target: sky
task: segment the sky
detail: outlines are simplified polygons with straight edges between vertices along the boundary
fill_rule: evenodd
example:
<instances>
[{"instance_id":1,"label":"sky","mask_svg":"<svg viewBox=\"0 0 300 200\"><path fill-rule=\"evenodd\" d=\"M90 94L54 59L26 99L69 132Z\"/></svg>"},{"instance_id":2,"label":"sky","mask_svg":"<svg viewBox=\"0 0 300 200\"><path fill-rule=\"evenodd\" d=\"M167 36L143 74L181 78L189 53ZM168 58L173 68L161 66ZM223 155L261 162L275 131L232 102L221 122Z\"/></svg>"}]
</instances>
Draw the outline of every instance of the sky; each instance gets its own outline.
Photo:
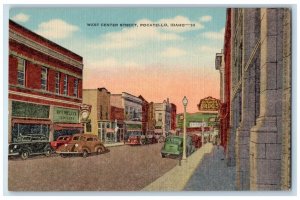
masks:
<instances>
[{"instance_id":1,"label":"sky","mask_svg":"<svg viewBox=\"0 0 300 200\"><path fill-rule=\"evenodd\" d=\"M185 95L188 99L187 112L198 112L197 105L201 99L210 96L219 99L219 71L215 70L215 54L221 51L223 47L226 13L226 8L209 8L193 7L185 8L173 7L165 8L159 7L135 8L125 7L121 8L103 7L87 7L83 8L75 7L34 7L30 8L15 7L10 9L9 15L11 19L32 31L70 50L83 57L84 68L83 73L83 89L105 87L113 94L126 92L137 96L141 95L149 102L161 102L169 97L169 101L177 106L177 113L183 112L182 100ZM150 27L151 24L167 24L167 27ZM181 27L171 27L171 24L194 24ZM133 27L121 27L120 24L138 24ZM104 26L100 24L118 24L118 26ZM87 26L92 23L98 26ZM140 25L147 24L146 28Z\"/></svg>"}]
</instances>

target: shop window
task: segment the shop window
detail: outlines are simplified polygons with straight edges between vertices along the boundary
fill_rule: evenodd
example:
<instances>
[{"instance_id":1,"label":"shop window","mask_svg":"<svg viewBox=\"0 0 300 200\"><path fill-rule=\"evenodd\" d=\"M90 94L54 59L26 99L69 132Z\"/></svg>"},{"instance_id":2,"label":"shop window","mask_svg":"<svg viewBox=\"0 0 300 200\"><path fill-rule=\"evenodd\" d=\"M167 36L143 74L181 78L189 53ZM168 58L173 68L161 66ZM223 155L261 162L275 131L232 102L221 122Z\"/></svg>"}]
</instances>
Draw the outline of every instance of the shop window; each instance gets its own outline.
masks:
<instances>
[{"instance_id":1,"label":"shop window","mask_svg":"<svg viewBox=\"0 0 300 200\"><path fill-rule=\"evenodd\" d=\"M42 67L41 76L41 89L43 90L47 90L47 81L48 73L48 69L44 67Z\"/></svg>"},{"instance_id":2,"label":"shop window","mask_svg":"<svg viewBox=\"0 0 300 200\"><path fill-rule=\"evenodd\" d=\"M60 73L58 72L56 72L55 81L55 90L56 94L60 94Z\"/></svg>"},{"instance_id":3,"label":"shop window","mask_svg":"<svg viewBox=\"0 0 300 200\"><path fill-rule=\"evenodd\" d=\"M48 138L49 138L49 131L50 133L49 125L43 124L14 124L12 131L12 140L15 141L16 141L17 138L22 135L24 136L32 134L37 134L42 135Z\"/></svg>"},{"instance_id":4,"label":"shop window","mask_svg":"<svg viewBox=\"0 0 300 200\"><path fill-rule=\"evenodd\" d=\"M25 84L25 63L26 63L24 59L18 57L18 73L17 71L18 75L18 84L24 86Z\"/></svg>"}]
</instances>

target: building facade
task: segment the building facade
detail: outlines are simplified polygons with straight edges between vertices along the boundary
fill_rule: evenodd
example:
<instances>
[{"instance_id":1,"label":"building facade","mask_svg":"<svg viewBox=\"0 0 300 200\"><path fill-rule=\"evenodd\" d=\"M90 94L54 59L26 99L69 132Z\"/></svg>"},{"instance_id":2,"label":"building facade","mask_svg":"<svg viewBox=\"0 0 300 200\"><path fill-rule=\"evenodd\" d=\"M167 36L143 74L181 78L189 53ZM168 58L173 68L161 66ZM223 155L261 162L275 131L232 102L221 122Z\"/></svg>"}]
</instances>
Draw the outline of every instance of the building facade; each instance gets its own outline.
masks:
<instances>
[{"instance_id":1,"label":"building facade","mask_svg":"<svg viewBox=\"0 0 300 200\"><path fill-rule=\"evenodd\" d=\"M109 91L105 88L99 88L95 89L84 89L83 92L83 101L84 103L92 106L91 111L89 118L90 120L86 125L86 129L85 131L86 133L98 135L98 137L101 141L105 143L109 143L116 142L117 138L117 136L112 127L113 126L112 122L110 118L111 114L110 95L111 95Z\"/></svg>"},{"instance_id":2,"label":"building facade","mask_svg":"<svg viewBox=\"0 0 300 200\"><path fill-rule=\"evenodd\" d=\"M238 190L272 190L289 189L291 184L290 159L291 111L291 27L290 10L283 8L263 8L259 9L231 9L230 11L231 22L226 25L230 26L231 34L231 56L230 63L231 67L230 108L230 125L228 131L228 142L227 159L229 164L236 165L237 174L236 185ZM225 57L224 61L226 66L227 59Z\"/></svg>"},{"instance_id":3,"label":"building facade","mask_svg":"<svg viewBox=\"0 0 300 200\"><path fill-rule=\"evenodd\" d=\"M164 99L163 103L154 103L153 106L155 118L155 133L160 134L161 134L164 136L166 136L169 132L171 129L171 104L169 103L169 99L165 100Z\"/></svg>"},{"instance_id":4,"label":"building facade","mask_svg":"<svg viewBox=\"0 0 300 200\"><path fill-rule=\"evenodd\" d=\"M142 133L142 107L143 101L139 98L135 96L125 92L121 93L123 94L112 94L111 97L111 106L124 109L124 140L127 140L130 134L135 133Z\"/></svg>"},{"instance_id":5,"label":"building facade","mask_svg":"<svg viewBox=\"0 0 300 200\"><path fill-rule=\"evenodd\" d=\"M176 128L177 118L176 120L177 113L177 109L175 104L171 103L170 106L171 104L171 130L176 133Z\"/></svg>"},{"instance_id":6,"label":"building facade","mask_svg":"<svg viewBox=\"0 0 300 200\"><path fill-rule=\"evenodd\" d=\"M50 142L61 135L68 135L83 132L83 127L80 121L80 106L82 103L82 76L83 64L82 57L27 29L11 20L9 22L9 138L9 142L14 142L17 137L21 135L32 134L42 134L48 137Z\"/></svg>"},{"instance_id":7,"label":"building facade","mask_svg":"<svg viewBox=\"0 0 300 200\"><path fill-rule=\"evenodd\" d=\"M147 134L148 130L148 117L149 103L140 95L139 97L142 101L142 132L145 136Z\"/></svg>"}]
</instances>

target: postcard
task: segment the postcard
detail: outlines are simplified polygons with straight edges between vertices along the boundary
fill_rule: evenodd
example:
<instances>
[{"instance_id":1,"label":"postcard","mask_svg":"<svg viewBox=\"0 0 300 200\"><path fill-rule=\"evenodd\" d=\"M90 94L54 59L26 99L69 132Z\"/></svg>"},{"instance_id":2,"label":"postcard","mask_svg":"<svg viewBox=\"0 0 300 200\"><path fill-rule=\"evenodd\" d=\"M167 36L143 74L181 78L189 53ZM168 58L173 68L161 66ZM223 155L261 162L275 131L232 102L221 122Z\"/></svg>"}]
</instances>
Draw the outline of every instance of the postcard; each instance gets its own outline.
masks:
<instances>
[{"instance_id":1,"label":"postcard","mask_svg":"<svg viewBox=\"0 0 300 200\"><path fill-rule=\"evenodd\" d=\"M8 135L7 140L8 156L8 192L98 191L170 192L191 191L290 191L292 182L291 161L292 25L291 7L244 8L187 6L151 7L107 7L103 6L85 7L22 7L14 6L9 9L8 36Z\"/></svg>"}]
</instances>

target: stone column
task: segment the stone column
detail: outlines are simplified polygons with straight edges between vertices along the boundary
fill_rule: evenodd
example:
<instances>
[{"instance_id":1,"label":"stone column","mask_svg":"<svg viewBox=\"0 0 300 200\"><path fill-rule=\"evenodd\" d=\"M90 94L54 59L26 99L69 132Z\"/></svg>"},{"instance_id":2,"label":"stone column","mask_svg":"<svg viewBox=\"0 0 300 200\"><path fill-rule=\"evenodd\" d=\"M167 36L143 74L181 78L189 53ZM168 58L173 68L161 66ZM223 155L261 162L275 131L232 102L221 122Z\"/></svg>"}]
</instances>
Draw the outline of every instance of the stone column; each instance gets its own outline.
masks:
<instances>
[{"instance_id":1,"label":"stone column","mask_svg":"<svg viewBox=\"0 0 300 200\"><path fill-rule=\"evenodd\" d=\"M280 18L278 17L280 13L280 9L261 9L261 57L260 61L261 65L260 70L260 110L258 118L256 120L256 125L251 128L250 139L250 190L276 190L280 189L281 155L281 142L279 122L278 120L281 119L279 106L281 99L278 101L280 95L278 88L278 83L280 86L280 78L278 75L278 68L280 68L279 60L280 56L279 54L280 46L280 35L279 31L280 25Z\"/></svg>"},{"instance_id":2,"label":"stone column","mask_svg":"<svg viewBox=\"0 0 300 200\"><path fill-rule=\"evenodd\" d=\"M282 150L281 183L281 190L289 190L291 187L291 13L289 9L284 9L283 28L283 70L283 92L282 107L283 111L282 120L283 131L282 142Z\"/></svg>"},{"instance_id":3,"label":"stone column","mask_svg":"<svg viewBox=\"0 0 300 200\"><path fill-rule=\"evenodd\" d=\"M255 118L255 86L254 88L255 80L255 58L258 54L257 49L257 43L259 38L257 37L259 29L257 26L259 26L258 20L256 19L259 13L257 9L244 9L243 34L243 42L244 46L243 53L243 58L242 67L243 65L242 92L242 106L241 123L240 123L236 133L236 157L237 161L236 170L236 185L238 190L250 190L249 167L249 152L250 130L254 124Z\"/></svg>"}]
</instances>

